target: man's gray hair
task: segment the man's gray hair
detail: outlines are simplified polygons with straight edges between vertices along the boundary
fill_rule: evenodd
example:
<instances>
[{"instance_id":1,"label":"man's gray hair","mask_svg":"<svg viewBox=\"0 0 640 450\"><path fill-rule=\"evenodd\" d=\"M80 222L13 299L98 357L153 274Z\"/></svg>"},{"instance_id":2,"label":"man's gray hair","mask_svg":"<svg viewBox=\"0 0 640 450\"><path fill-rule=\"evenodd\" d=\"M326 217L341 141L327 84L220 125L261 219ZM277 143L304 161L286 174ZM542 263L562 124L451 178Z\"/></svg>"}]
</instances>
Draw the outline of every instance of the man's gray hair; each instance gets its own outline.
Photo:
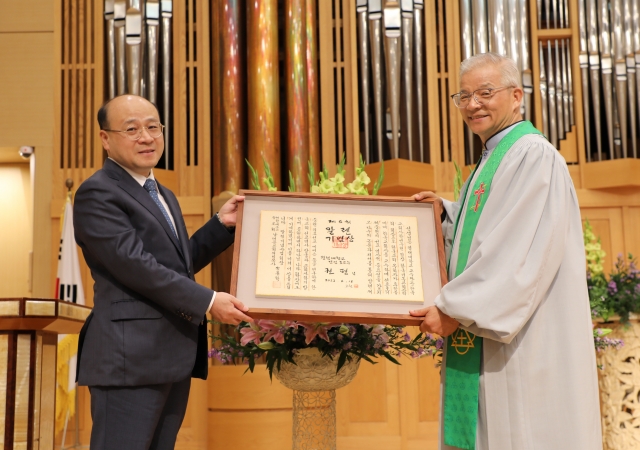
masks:
<instances>
[{"instance_id":1,"label":"man's gray hair","mask_svg":"<svg viewBox=\"0 0 640 450\"><path fill-rule=\"evenodd\" d=\"M485 53L472 56L462 62L460 68L460 79L468 72L486 65L496 65L500 67L502 75L502 82L504 86L516 86L522 89L521 75L516 62L511 58L495 53Z\"/></svg>"}]
</instances>

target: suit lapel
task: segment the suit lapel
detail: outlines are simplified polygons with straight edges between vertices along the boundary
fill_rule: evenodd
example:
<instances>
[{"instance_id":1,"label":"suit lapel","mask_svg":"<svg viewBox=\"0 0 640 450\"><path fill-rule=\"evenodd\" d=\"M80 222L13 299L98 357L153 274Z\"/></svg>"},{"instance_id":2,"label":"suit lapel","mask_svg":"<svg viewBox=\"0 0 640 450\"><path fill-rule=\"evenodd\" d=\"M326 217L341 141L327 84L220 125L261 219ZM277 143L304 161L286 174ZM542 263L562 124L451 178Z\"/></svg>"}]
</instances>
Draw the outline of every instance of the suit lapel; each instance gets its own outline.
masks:
<instances>
[{"instance_id":1,"label":"suit lapel","mask_svg":"<svg viewBox=\"0 0 640 450\"><path fill-rule=\"evenodd\" d=\"M182 247L182 255L188 269L191 270L191 265L189 260L187 260L187 256L190 255L189 244L189 239L188 232L184 223L179 205L175 199L174 195L169 195L172 193L159 183L156 181L159 189L169 208L170 212L174 219L176 228Z\"/></svg>"},{"instance_id":2,"label":"suit lapel","mask_svg":"<svg viewBox=\"0 0 640 450\"><path fill-rule=\"evenodd\" d=\"M185 256L182 246L172 231L166 219L159 208L146 190L141 186L125 171L116 164L108 160L104 163L112 166L108 168L112 170L120 170L122 173L118 181L118 186L126 192L137 201L153 215L165 231L184 260ZM176 214L173 210L171 211L177 224Z\"/></svg>"}]
</instances>

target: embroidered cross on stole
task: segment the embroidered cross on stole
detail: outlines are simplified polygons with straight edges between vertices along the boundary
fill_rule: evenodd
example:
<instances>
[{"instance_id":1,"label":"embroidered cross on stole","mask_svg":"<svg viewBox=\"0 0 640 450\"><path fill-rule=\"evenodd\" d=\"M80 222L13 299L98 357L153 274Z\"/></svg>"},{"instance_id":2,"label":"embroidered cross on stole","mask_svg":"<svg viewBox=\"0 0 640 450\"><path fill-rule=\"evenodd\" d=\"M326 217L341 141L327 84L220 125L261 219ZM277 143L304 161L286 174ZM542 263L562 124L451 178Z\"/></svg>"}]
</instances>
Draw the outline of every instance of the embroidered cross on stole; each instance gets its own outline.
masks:
<instances>
[{"instance_id":1,"label":"embroidered cross on stole","mask_svg":"<svg viewBox=\"0 0 640 450\"><path fill-rule=\"evenodd\" d=\"M479 373L482 354L482 338L475 335L459 327L447 340L446 365L444 395L444 444L467 450L475 450L478 409ZM455 273L456 278L466 268L473 236L485 204L490 194L492 180L503 158L514 143L523 136L529 134L542 134L527 120L515 126L499 143L483 167L474 183L473 192L476 197L475 205L468 210L463 221ZM456 219L454 234L455 239L461 216L466 206L462 206ZM468 183L461 197L466 204L470 182ZM475 171L469 176L472 181Z\"/></svg>"},{"instance_id":2,"label":"embroidered cross on stole","mask_svg":"<svg viewBox=\"0 0 640 450\"><path fill-rule=\"evenodd\" d=\"M480 205L482 196L485 192L484 185L485 187L484 182L482 182L477 190L474 191L474 195L476 195L476 201L475 205L473 209L474 212L478 212L477 211Z\"/></svg>"}]
</instances>

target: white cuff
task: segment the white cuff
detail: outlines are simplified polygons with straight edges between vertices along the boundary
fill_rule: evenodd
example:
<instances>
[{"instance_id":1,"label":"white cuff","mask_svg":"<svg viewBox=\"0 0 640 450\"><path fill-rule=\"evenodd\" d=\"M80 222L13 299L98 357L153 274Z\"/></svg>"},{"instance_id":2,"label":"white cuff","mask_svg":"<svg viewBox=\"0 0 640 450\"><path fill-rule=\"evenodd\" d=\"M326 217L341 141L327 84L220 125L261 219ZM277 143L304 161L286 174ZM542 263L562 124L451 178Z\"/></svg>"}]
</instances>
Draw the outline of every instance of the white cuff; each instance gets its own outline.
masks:
<instances>
[{"instance_id":1,"label":"white cuff","mask_svg":"<svg viewBox=\"0 0 640 450\"><path fill-rule=\"evenodd\" d=\"M213 291L213 293L211 301L208 309L207 312L210 312L212 307L213 307L214 302L217 292L215 291Z\"/></svg>"}]
</instances>

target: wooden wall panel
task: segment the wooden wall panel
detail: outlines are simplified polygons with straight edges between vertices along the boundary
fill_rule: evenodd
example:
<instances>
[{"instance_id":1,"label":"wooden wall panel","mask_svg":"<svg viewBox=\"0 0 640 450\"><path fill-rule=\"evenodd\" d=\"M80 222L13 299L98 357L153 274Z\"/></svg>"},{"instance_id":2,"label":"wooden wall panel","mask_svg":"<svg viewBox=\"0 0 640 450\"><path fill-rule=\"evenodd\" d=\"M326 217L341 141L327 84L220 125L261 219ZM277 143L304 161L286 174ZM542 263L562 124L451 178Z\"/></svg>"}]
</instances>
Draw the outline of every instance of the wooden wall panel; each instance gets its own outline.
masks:
<instances>
[{"instance_id":1,"label":"wooden wall panel","mask_svg":"<svg viewBox=\"0 0 640 450\"><path fill-rule=\"evenodd\" d=\"M208 382L208 442L210 450L232 448L280 449L291 448L292 412L292 391L284 387L276 380L271 381L263 365L258 365L253 373L245 373L246 365L238 366L211 366Z\"/></svg>"},{"instance_id":2,"label":"wooden wall panel","mask_svg":"<svg viewBox=\"0 0 640 450\"><path fill-rule=\"evenodd\" d=\"M331 175L335 174L335 167L342 157L346 155L346 173L349 180L354 176L359 157L358 109L357 100L358 89L357 82L357 69L355 0L323 0L318 2L319 40L319 83L320 87L321 159L328 169Z\"/></svg>"},{"instance_id":3,"label":"wooden wall panel","mask_svg":"<svg viewBox=\"0 0 640 450\"><path fill-rule=\"evenodd\" d=\"M358 375L351 384L337 392L338 435L351 438L352 443L356 438L370 436L390 436L399 437L398 384L398 369L392 364L380 361L374 366L362 360Z\"/></svg>"},{"instance_id":4,"label":"wooden wall panel","mask_svg":"<svg viewBox=\"0 0 640 450\"><path fill-rule=\"evenodd\" d=\"M419 413L418 416L418 422L431 422L439 420L439 409L440 383L440 369L435 366L435 361L430 358L423 358L416 362L417 368L417 393Z\"/></svg>"},{"instance_id":5,"label":"wooden wall panel","mask_svg":"<svg viewBox=\"0 0 640 450\"><path fill-rule=\"evenodd\" d=\"M206 450L208 447L207 438L209 418L206 413L207 407L207 382L203 380L195 379L192 380L187 411L182 426L178 434L175 447L176 450Z\"/></svg>"},{"instance_id":6,"label":"wooden wall panel","mask_svg":"<svg viewBox=\"0 0 640 450\"><path fill-rule=\"evenodd\" d=\"M424 5L425 28L426 94L426 140L428 144L429 162L434 168L436 175L436 192L453 191L453 179L455 172L452 161L457 161L464 165L464 131L462 119L458 110L453 104L449 96L459 89L458 73L460 58L460 39L458 26L459 18L458 2L449 2L442 0L427 0Z\"/></svg>"},{"instance_id":7,"label":"wooden wall panel","mask_svg":"<svg viewBox=\"0 0 640 450\"><path fill-rule=\"evenodd\" d=\"M584 208L581 212L584 221L588 219L593 229L594 234L601 239L602 248L606 253L604 264L604 268L605 274L610 274L619 253L626 254L622 208L618 207L610 208Z\"/></svg>"},{"instance_id":8,"label":"wooden wall panel","mask_svg":"<svg viewBox=\"0 0 640 450\"><path fill-rule=\"evenodd\" d=\"M53 32L53 21L52 21L54 5L52 1L34 0L3 0L0 3L0 33L7 32Z\"/></svg>"},{"instance_id":9,"label":"wooden wall panel","mask_svg":"<svg viewBox=\"0 0 640 450\"><path fill-rule=\"evenodd\" d=\"M416 361L403 360L403 366L400 371L401 401L401 421L402 427L403 449L412 449L417 448L434 450L438 448L437 443L439 420L440 376L439 368L435 367L433 357L424 357Z\"/></svg>"},{"instance_id":10,"label":"wooden wall panel","mask_svg":"<svg viewBox=\"0 0 640 450\"><path fill-rule=\"evenodd\" d=\"M0 53L2 60L0 64L0 97L1 101L0 116L0 146L12 146L31 145L37 147L41 145L51 145L54 123L53 100L51 96L53 89L53 35L49 33L16 33L0 33Z\"/></svg>"},{"instance_id":11,"label":"wooden wall panel","mask_svg":"<svg viewBox=\"0 0 640 450\"><path fill-rule=\"evenodd\" d=\"M209 450L226 449L290 449L292 445L291 431L292 427L292 417L290 411L275 411L265 414L255 411L210 411L208 415L209 421L210 437L208 442Z\"/></svg>"},{"instance_id":12,"label":"wooden wall panel","mask_svg":"<svg viewBox=\"0 0 640 450\"><path fill-rule=\"evenodd\" d=\"M625 206L623 209L623 221L625 245L625 251L632 254L636 257L640 258L640 207L634 206Z\"/></svg>"},{"instance_id":13,"label":"wooden wall panel","mask_svg":"<svg viewBox=\"0 0 640 450\"><path fill-rule=\"evenodd\" d=\"M0 297L21 297L30 295L29 279L30 273L30 253L32 249L32 202L29 164L0 164L0 212L0 229L2 233L0 237L0 278Z\"/></svg>"},{"instance_id":14,"label":"wooden wall panel","mask_svg":"<svg viewBox=\"0 0 640 450\"><path fill-rule=\"evenodd\" d=\"M364 361L361 361L359 372L353 382L340 393L345 392L345 395L341 395L341 401L353 407L345 408L348 413L345 418L350 423L387 422L388 401L387 396L387 371L385 366L380 364L372 365Z\"/></svg>"}]
</instances>

